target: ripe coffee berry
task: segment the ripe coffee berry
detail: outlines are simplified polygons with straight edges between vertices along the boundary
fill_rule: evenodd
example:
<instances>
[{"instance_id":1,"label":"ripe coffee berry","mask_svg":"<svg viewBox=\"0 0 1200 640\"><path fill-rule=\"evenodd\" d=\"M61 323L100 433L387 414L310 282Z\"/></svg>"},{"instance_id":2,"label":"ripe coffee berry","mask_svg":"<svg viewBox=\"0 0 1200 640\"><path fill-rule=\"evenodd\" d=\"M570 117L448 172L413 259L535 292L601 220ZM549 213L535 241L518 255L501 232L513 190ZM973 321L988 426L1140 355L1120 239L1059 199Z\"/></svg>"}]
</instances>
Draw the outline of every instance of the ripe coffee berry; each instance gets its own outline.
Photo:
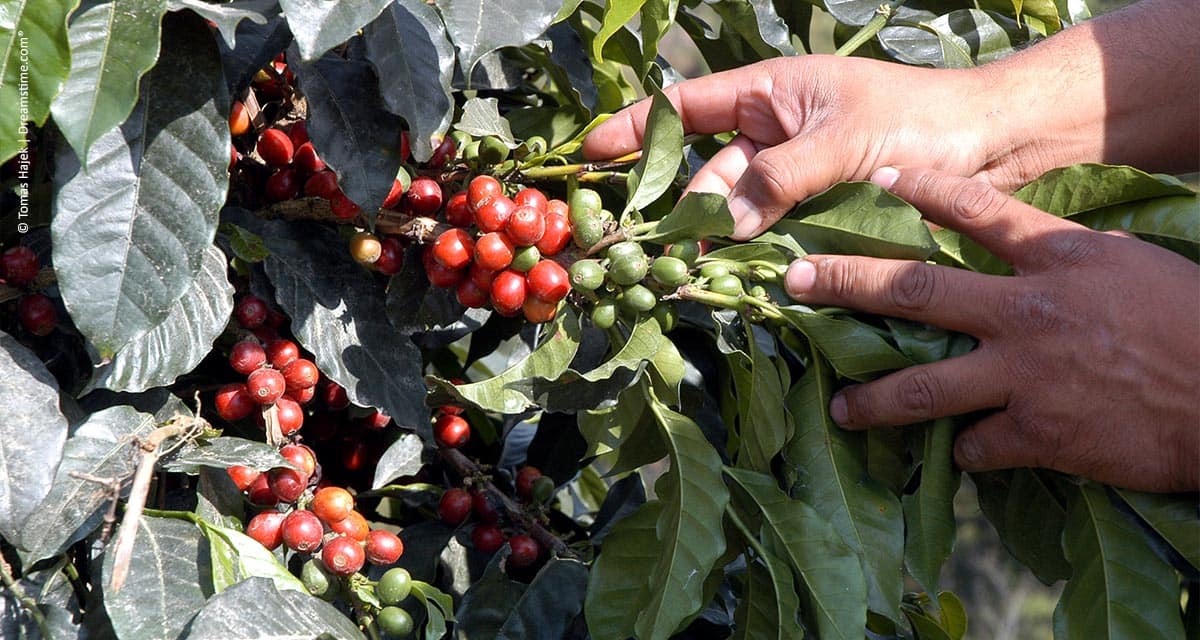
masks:
<instances>
[{"instance_id":1,"label":"ripe coffee berry","mask_svg":"<svg viewBox=\"0 0 1200 640\"><path fill-rule=\"evenodd\" d=\"M540 190L533 188L523 188L513 198L514 202L519 206L528 206L533 207L539 214L546 215L548 208L548 201L545 195Z\"/></svg>"},{"instance_id":2,"label":"ripe coffee berry","mask_svg":"<svg viewBox=\"0 0 1200 640\"><path fill-rule=\"evenodd\" d=\"M283 542L282 533L282 525L288 515L275 511L264 511L254 516L247 524L245 533L269 550L273 550L279 547Z\"/></svg>"},{"instance_id":3,"label":"ripe coffee berry","mask_svg":"<svg viewBox=\"0 0 1200 640\"><path fill-rule=\"evenodd\" d=\"M234 101L230 110L229 121L230 132L233 137L241 136L249 131L251 126L251 121L244 105L241 101Z\"/></svg>"},{"instance_id":4,"label":"ripe coffee berry","mask_svg":"<svg viewBox=\"0 0 1200 640\"><path fill-rule=\"evenodd\" d=\"M326 543L322 551L321 558L325 566L330 572L340 576L347 576L355 573L363 567L365 560L365 554L363 548L357 541L341 536L333 539Z\"/></svg>"},{"instance_id":5,"label":"ripe coffee berry","mask_svg":"<svg viewBox=\"0 0 1200 640\"><path fill-rule=\"evenodd\" d=\"M515 480L515 487L518 495L525 500L531 499L532 486L535 481L543 475L537 467L527 466L520 469L517 474Z\"/></svg>"},{"instance_id":6,"label":"ripe coffee berry","mask_svg":"<svg viewBox=\"0 0 1200 640\"><path fill-rule=\"evenodd\" d=\"M247 295L240 300L235 309L235 316L240 325L247 329L255 329L261 327L266 322L268 314L268 308L265 302L256 296L251 295Z\"/></svg>"},{"instance_id":7,"label":"ripe coffee berry","mask_svg":"<svg viewBox=\"0 0 1200 640\"><path fill-rule=\"evenodd\" d=\"M428 163L428 167L436 169L444 167L447 163L451 162L455 159L457 151L457 145L454 139L450 136L446 136L434 151Z\"/></svg>"},{"instance_id":8,"label":"ripe coffee berry","mask_svg":"<svg viewBox=\"0 0 1200 640\"><path fill-rule=\"evenodd\" d=\"M464 191L456 193L449 198L446 207L445 215L447 223L457 227L468 227L473 223L474 218L469 205L467 192Z\"/></svg>"},{"instance_id":9,"label":"ripe coffee berry","mask_svg":"<svg viewBox=\"0 0 1200 640\"><path fill-rule=\"evenodd\" d=\"M299 171L305 174L312 174L321 171L327 167L317 154L311 142L306 141L299 145L294 154L293 160L294 164Z\"/></svg>"},{"instance_id":10,"label":"ripe coffee berry","mask_svg":"<svg viewBox=\"0 0 1200 640\"><path fill-rule=\"evenodd\" d=\"M491 298L494 309L501 315L511 317L520 312L526 297L526 278L521 274L511 270L505 270L497 275L493 281L491 292Z\"/></svg>"},{"instance_id":11,"label":"ripe coffee berry","mask_svg":"<svg viewBox=\"0 0 1200 640\"><path fill-rule=\"evenodd\" d=\"M442 205L443 195L441 187L435 180L425 177L419 177L412 182L405 197L411 211L417 215L430 215L437 211Z\"/></svg>"},{"instance_id":12,"label":"ripe coffee berry","mask_svg":"<svg viewBox=\"0 0 1200 640\"><path fill-rule=\"evenodd\" d=\"M482 266L476 261L471 267L469 271L468 278L478 287L490 293L491 285L497 272Z\"/></svg>"},{"instance_id":13,"label":"ripe coffee berry","mask_svg":"<svg viewBox=\"0 0 1200 640\"><path fill-rule=\"evenodd\" d=\"M373 564L383 566L394 564L403 554L404 546L400 538L391 532L382 530L374 530L369 533L366 541L365 550L367 560Z\"/></svg>"},{"instance_id":14,"label":"ripe coffee berry","mask_svg":"<svg viewBox=\"0 0 1200 640\"><path fill-rule=\"evenodd\" d=\"M480 230L486 233L491 232L502 231L516 207L513 201L502 195L498 195L475 208L475 221Z\"/></svg>"},{"instance_id":15,"label":"ripe coffee berry","mask_svg":"<svg viewBox=\"0 0 1200 640\"><path fill-rule=\"evenodd\" d=\"M235 383L225 385L218 390L214 402L218 415L226 421L233 422L247 417L259 407L248 392L245 384Z\"/></svg>"},{"instance_id":16,"label":"ripe coffee berry","mask_svg":"<svg viewBox=\"0 0 1200 640\"><path fill-rule=\"evenodd\" d=\"M457 301L466 308L482 308L486 306L490 299L490 292L486 289L480 288L478 284L469 278L465 278L456 287L455 293Z\"/></svg>"},{"instance_id":17,"label":"ripe coffee berry","mask_svg":"<svg viewBox=\"0 0 1200 640\"><path fill-rule=\"evenodd\" d=\"M268 472L267 476L269 488L281 502L295 502L305 491L308 478L293 469L280 467Z\"/></svg>"},{"instance_id":18,"label":"ripe coffee berry","mask_svg":"<svg viewBox=\"0 0 1200 640\"><path fill-rule=\"evenodd\" d=\"M505 233L517 246L531 246L537 243L545 233L546 225L544 214L531 206L518 206L505 223Z\"/></svg>"},{"instance_id":19,"label":"ripe coffee berry","mask_svg":"<svg viewBox=\"0 0 1200 640\"><path fill-rule=\"evenodd\" d=\"M330 527L333 531L349 538L360 542L365 541L369 533L369 525L364 517L358 511L351 511L347 517L339 521L330 523Z\"/></svg>"},{"instance_id":20,"label":"ripe coffee berry","mask_svg":"<svg viewBox=\"0 0 1200 640\"><path fill-rule=\"evenodd\" d=\"M477 211L483 205L495 198L503 195L503 188L499 181L493 177L485 175L480 175L472 179L468 186L467 196L469 208L473 211Z\"/></svg>"},{"instance_id":21,"label":"ripe coffee berry","mask_svg":"<svg viewBox=\"0 0 1200 640\"><path fill-rule=\"evenodd\" d=\"M240 374L247 375L264 365L267 360L266 352L257 341L245 340L235 344L231 350L229 360L231 367Z\"/></svg>"},{"instance_id":22,"label":"ripe coffee berry","mask_svg":"<svg viewBox=\"0 0 1200 640\"><path fill-rule=\"evenodd\" d=\"M482 524L476 526L473 530L471 536L472 544L476 550L489 555L494 553L500 549L503 545L505 540L503 533L497 526L490 524Z\"/></svg>"},{"instance_id":23,"label":"ripe coffee berry","mask_svg":"<svg viewBox=\"0 0 1200 640\"><path fill-rule=\"evenodd\" d=\"M246 388L252 398L260 405L269 405L281 398L286 388L286 383L282 374L274 369L265 368L256 370L247 377Z\"/></svg>"},{"instance_id":24,"label":"ripe coffee berry","mask_svg":"<svg viewBox=\"0 0 1200 640\"><path fill-rule=\"evenodd\" d=\"M316 550L321 544L324 532L323 527L319 519L309 511L296 510L289 513L282 524L282 540L287 547L295 551L308 553Z\"/></svg>"},{"instance_id":25,"label":"ripe coffee berry","mask_svg":"<svg viewBox=\"0 0 1200 640\"><path fill-rule=\"evenodd\" d=\"M265 193L269 201L276 202L293 199L298 196L301 188L301 183L294 170L290 168L282 168L275 171L267 180L265 184Z\"/></svg>"},{"instance_id":26,"label":"ripe coffee berry","mask_svg":"<svg viewBox=\"0 0 1200 640\"><path fill-rule=\"evenodd\" d=\"M457 525L465 521L472 509L472 496L463 489L451 488L444 493L439 503L439 516L443 522L452 525Z\"/></svg>"},{"instance_id":27,"label":"ripe coffee berry","mask_svg":"<svg viewBox=\"0 0 1200 640\"><path fill-rule=\"evenodd\" d=\"M366 428L378 431L387 427L391 422L391 417L387 414L377 410L372 410L372 412L363 418L361 422Z\"/></svg>"},{"instance_id":28,"label":"ripe coffee berry","mask_svg":"<svg viewBox=\"0 0 1200 640\"><path fill-rule=\"evenodd\" d=\"M304 423L304 413L298 401L284 395L275 402L276 416L280 429L281 435L288 436L300 430Z\"/></svg>"},{"instance_id":29,"label":"ripe coffee berry","mask_svg":"<svg viewBox=\"0 0 1200 640\"><path fill-rule=\"evenodd\" d=\"M322 387L321 394L321 401L327 408L333 411L339 411L346 408L349 404L348 394L344 388L333 382L328 382Z\"/></svg>"},{"instance_id":30,"label":"ripe coffee berry","mask_svg":"<svg viewBox=\"0 0 1200 640\"><path fill-rule=\"evenodd\" d=\"M434 243L433 250L434 257L441 265L453 269L463 269L470 264L475 248L475 244L468 233L461 229L452 229L444 232L438 236Z\"/></svg>"},{"instance_id":31,"label":"ripe coffee berry","mask_svg":"<svg viewBox=\"0 0 1200 640\"><path fill-rule=\"evenodd\" d=\"M313 362L307 359L299 358L284 366L281 371L285 379L286 387L288 390L310 388L316 385L320 374L319 370Z\"/></svg>"},{"instance_id":32,"label":"ripe coffee berry","mask_svg":"<svg viewBox=\"0 0 1200 640\"><path fill-rule=\"evenodd\" d=\"M401 200L405 193L405 184L398 179L395 179L391 188L382 205L382 208L389 209L395 209L400 205Z\"/></svg>"},{"instance_id":33,"label":"ripe coffee berry","mask_svg":"<svg viewBox=\"0 0 1200 640\"><path fill-rule=\"evenodd\" d=\"M507 236L498 232L490 232L481 236L475 244L475 264L483 269L495 272L507 268L512 261L514 254L514 247Z\"/></svg>"},{"instance_id":34,"label":"ripe coffee berry","mask_svg":"<svg viewBox=\"0 0 1200 640\"><path fill-rule=\"evenodd\" d=\"M288 131L289 138L297 149L305 143L309 142L310 138L307 132L307 128L306 121L298 121L291 126Z\"/></svg>"},{"instance_id":35,"label":"ripe coffee berry","mask_svg":"<svg viewBox=\"0 0 1200 640\"><path fill-rule=\"evenodd\" d=\"M561 216L569 221L569 208L567 203L559 199L552 199L547 202L547 216Z\"/></svg>"},{"instance_id":36,"label":"ripe coffee berry","mask_svg":"<svg viewBox=\"0 0 1200 640\"><path fill-rule=\"evenodd\" d=\"M512 552L508 559L509 565L515 568L525 568L531 566L536 563L540 555L540 544L530 536L523 534L518 534L509 539L509 544Z\"/></svg>"},{"instance_id":37,"label":"ripe coffee berry","mask_svg":"<svg viewBox=\"0 0 1200 640\"><path fill-rule=\"evenodd\" d=\"M565 215L549 213L545 217L545 231L541 238L535 245L543 256L551 256L560 253L570 243L571 237L570 225Z\"/></svg>"},{"instance_id":38,"label":"ripe coffee berry","mask_svg":"<svg viewBox=\"0 0 1200 640\"><path fill-rule=\"evenodd\" d=\"M533 323L545 323L553 320L557 313L558 303L543 300L534 296L527 296L522 307L522 311L527 321Z\"/></svg>"},{"instance_id":39,"label":"ripe coffee berry","mask_svg":"<svg viewBox=\"0 0 1200 640\"><path fill-rule=\"evenodd\" d=\"M566 270L559 264L551 260L542 260L529 271L526 278L529 293L543 301L552 302L557 302L565 297L570 290L571 284Z\"/></svg>"},{"instance_id":40,"label":"ripe coffee berry","mask_svg":"<svg viewBox=\"0 0 1200 640\"><path fill-rule=\"evenodd\" d=\"M259 471L245 466L235 465L227 468L227 473L239 490L245 491L251 487L254 482L261 474Z\"/></svg>"},{"instance_id":41,"label":"ripe coffee berry","mask_svg":"<svg viewBox=\"0 0 1200 640\"><path fill-rule=\"evenodd\" d=\"M331 209L336 219L341 220L352 220L357 217L361 210L359 206L351 200L340 190L330 198L330 203Z\"/></svg>"},{"instance_id":42,"label":"ripe coffee berry","mask_svg":"<svg viewBox=\"0 0 1200 640\"><path fill-rule=\"evenodd\" d=\"M384 275L393 275L399 272L403 266L403 247L396 238L386 237L380 240L380 256L374 263L375 270Z\"/></svg>"},{"instance_id":43,"label":"ripe coffee berry","mask_svg":"<svg viewBox=\"0 0 1200 640\"><path fill-rule=\"evenodd\" d=\"M335 173L331 171L321 171L311 176L304 184L304 195L311 197L319 197L329 200L335 197L340 191Z\"/></svg>"},{"instance_id":44,"label":"ripe coffee berry","mask_svg":"<svg viewBox=\"0 0 1200 640\"><path fill-rule=\"evenodd\" d=\"M18 302L18 316L23 327L32 334L36 336L45 336L50 334L54 329L57 323L57 311L52 300L44 295L35 293L21 296Z\"/></svg>"},{"instance_id":45,"label":"ripe coffee berry","mask_svg":"<svg viewBox=\"0 0 1200 640\"><path fill-rule=\"evenodd\" d=\"M493 524L499 521L501 513L499 508L492 498L487 492L477 490L472 493L472 509L477 518L481 521L488 524Z\"/></svg>"},{"instance_id":46,"label":"ripe coffee berry","mask_svg":"<svg viewBox=\"0 0 1200 640\"><path fill-rule=\"evenodd\" d=\"M442 446L449 448L458 448L466 444L470 437L470 428L465 419L455 415L443 415L438 418L434 426L435 440Z\"/></svg>"},{"instance_id":47,"label":"ripe coffee berry","mask_svg":"<svg viewBox=\"0 0 1200 640\"><path fill-rule=\"evenodd\" d=\"M279 452L281 456L285 459L303 475L310 476L314 474L316 469L316 458L314 453L309 447L299 444L288 444L281 448Z\"/></svg>"},{"instance_id":48,"label":"ripe coffee berry","mask_svg":"<svg viewBox=\"0 0 1200 640\"><path fill-rule=\"evenodd\" d=\"M364 468L369 462L369 450L365 441L354 439L348 439L343 441L340 453L340 459L344 468L351 471L355 471Z\"/></svg>"},{"instance_id":49,"label":"ripe coffee berry","mask_svg":"<svg viewBox=\"0 0 1200 640\"><path fill-rule=\"evenodd\" d=\"M260 474L247 491L247 497L252 504L263 506L269 506L277 504L279 500L269 486L267 474Z\"/></svg>"},{"instance_id":50,"label":"ripe coffee berry","mask_svg":"<svg viewBox=\"0 0 1200 640\"><path fill-rule=\"evenodd\" d=\"M11 286L24 286L34 281L38 272L38 258L33 250L24 246L15 246L5 251L0 259L0 273Z\"/></svg>"},{"instance_id":51,"label":"ripe coffee berry","mask_svg":"<svg viewBox=\"0 0 1200 640\"><path fill-rule=\"evenodd\" d=\"M355 501L354 497L344 488L331 486L318 489L309 508L322 520L328 523L338 522L347 518L354 509Z\"/></svg>"},{"instance_id":52,"label":"ripe coffee berry","mask_svg":"<svg viewBox=\"0 0 1200 640\"><path fill-rule=\"evenodd\" d=\"M407 131L402 131L401 134L399 149L401 162L407 162L411 155L411 150L409 136Z\"/></svg>"},{"instance_id":53,"label":"ripe coffee berry","mask_svg":"<svg viewBox=\"0 0 1200 640\"><path fill-rule=\"evenodd\" d=\"M298 359L300 355L299 348L294 341L283 339L278 339L268 343L265 350L268 360L272 367L281 370L292 362Z\"/></svg>"},{"instance_id":54,"label":"ripe coffee berry","mask_svg":"<svg viewBox=\"0 0 1200 640\"><path fill-rule=\"evenodd\" d=\"M292 161L294 148L292 142L286 133L281 130L272 128L263 131L258 140L256 150L266 163L276 166L286 166Z\"/></svg>"},{"instance_id":55,"label":"ripe coffee berry","mask_svg":"<svg viewBox=\"0 0 1200 640\"><path fill-rule=\"evenodd\" d=\"M455 286L466 276L467 269L453 269L446 267L438 262L433 256L433 251L427 250L422 253L422 259L426 275L432 285L442 288L447 288Z\"/></svg>"}]
</instances>

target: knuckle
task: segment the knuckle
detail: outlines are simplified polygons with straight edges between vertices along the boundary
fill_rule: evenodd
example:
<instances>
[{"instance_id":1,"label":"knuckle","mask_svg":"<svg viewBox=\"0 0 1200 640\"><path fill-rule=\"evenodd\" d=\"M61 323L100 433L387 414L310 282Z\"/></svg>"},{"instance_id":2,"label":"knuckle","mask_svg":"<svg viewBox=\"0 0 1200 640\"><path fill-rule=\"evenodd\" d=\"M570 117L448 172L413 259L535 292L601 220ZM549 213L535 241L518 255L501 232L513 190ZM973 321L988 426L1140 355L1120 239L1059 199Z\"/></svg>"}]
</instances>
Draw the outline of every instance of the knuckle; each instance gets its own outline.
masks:
<instances>
[{"instance_id":1,"label":"knuckle","mask_svg":"<svg viewBox=\"0 0 1200 640\"><path fill-rule=\"evenodd\" d=\"M989 459L989 452L981 437L968 432L957 438L954 445L954 458L960 467L971 469L979 468L985 466Z\"/></svg>"},{"instance_id":2,"label":"knuckle","mask_svg":"<svg viewBox=\"0 0 1200 640\"><path fill-rule=\"evenodd\" d=\"M1006 196L988 185L978 181L971 180L967 182L955 193L951 202L951 212L955 217L963 219L984 219L992 217L1002 209L1009 200Z\"/></svg>"},{"instance_id":3,"label":"knuckle","mask_svg":"<svg viewBox=\"0 0 1200 640\"><path fill-rule=\"evenodd\" d=\"M759 198L769 200L773 202L782 202L787 198L788 186L792 181L790 177L791 165L790 161L775 149L770 149L757 154L751 162L748 171L749 176L755 181L760 192Z\"/></svg>"},{"instance_id":4,"label":"knuckle","mask_svg":"<svg viewBox=\"0 0 1200 640\"><path fill-rule=\"evenodd\" d=\"M1052 233L1045 241L1045 253L1049 258L1049 266L1067 267L1080 265L1090 260L1099 250L1099 246L1093 233L1089 232L1075 233Z\"/></svg>"},{"instance_id":5,"label":"knuckle","mask_svg":"<svg viewBox=\"0 0 1200 640\"><path fill-rule=\"evenodd\" d=\"M922 263L911 263L903 266L898 269L888 288L888 293L892 304L898 308L910 310L920 310L928 308L933 302L939 286L937 272L934 268Z\"/></svg>"},{"instance_id":6,"label":"knuckle","mask_svg":"<svg viewBox=\"0 0 1200 640\"><path fill-rule=\"evenodd\" d=\"M925 202L935 202L939 200L940 186L939 175L930 171L920 171L913 179L911 190L914 200Z\"/></svg>"},{"instance_id":7,"label":"knuckle","mask_svg":"<svg viewBox=\"0 0 1200 640\"><path fill-rule=\"evenodd\" d=\"M1011 291L1004 295L1004 302L1003 315L1009 320L1005 324L1012 327L1020 327L1027 331L1031 331L1038 334L1045 334L1053 332L1063 324L1063 318L1057 304L1052 296L1043 291Z\"/></svg>"},{"instance_id":8,"label":"knuckle","mask_svg":"<svg viewBox=\"0 0 1200 640\"><path fill-rule=\"evenodd\" d=\"M858 267L856 263L850 260L838 259L826 259L821 261L817 270L819 283L824 290L835 299L842 300L853 297L857 288L859 279Z\"/></svg>"},{"instance_id":9,"label":"knuckle","mask_svg":"<svg viewBox=\"0 0 1200 640\"><path fill-rule=\"evenodd\" d=\"M895 390L895 401L897 405L906 415L922 419L934 418L941 393L941 385L931 374L923 370L916 370L904 378Z\"/></svg>"}]
</instances>

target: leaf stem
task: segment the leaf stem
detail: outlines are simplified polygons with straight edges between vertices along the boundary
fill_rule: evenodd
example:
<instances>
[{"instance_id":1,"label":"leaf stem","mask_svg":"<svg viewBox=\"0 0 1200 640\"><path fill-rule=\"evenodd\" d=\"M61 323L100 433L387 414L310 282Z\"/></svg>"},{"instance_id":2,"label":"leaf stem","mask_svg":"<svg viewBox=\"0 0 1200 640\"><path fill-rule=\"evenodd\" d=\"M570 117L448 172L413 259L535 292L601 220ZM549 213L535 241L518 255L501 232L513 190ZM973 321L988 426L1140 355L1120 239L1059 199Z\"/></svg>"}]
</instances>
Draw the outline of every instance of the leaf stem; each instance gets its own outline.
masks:
<instances>
[{"instance_id":1,"label":"leaf stem","mask_svg":"<svg viewBox=\"0 0 1200 640\"><path fill-rule=\"evenodd\" d=\"M35 600L24 593L14 578L11 567L1 553L0 556L0 580L35 621L43 638L51 638L46 619Z\"/></svg>"},{"instance_id":2,"label":"leaf stem","mask_svg":"<svg viewBox=\"0 0 1200 640\"><path fill-rule=\"evenodd\" d=\"M730 507L726 511L735 527L741 532L750 546L760 557L767 558L767 553L757 538L749 529L749 528L736 512L734 508Z\"/></svg>"},{"instance_id":3,"label":"leaf stem","mask_svg":"<svg viewBox=\"0 0 1200 640\"><path fill-rule=\"evenodd\" d=\"M895 0L890 3L881 4L876 10L875 14L869 22L862 27L845 43L835 51L834 56L848 56L854 53L867 42L876 36L892 16L897 8L904 4L905 0Z\"/></svg>"}]
</instances>

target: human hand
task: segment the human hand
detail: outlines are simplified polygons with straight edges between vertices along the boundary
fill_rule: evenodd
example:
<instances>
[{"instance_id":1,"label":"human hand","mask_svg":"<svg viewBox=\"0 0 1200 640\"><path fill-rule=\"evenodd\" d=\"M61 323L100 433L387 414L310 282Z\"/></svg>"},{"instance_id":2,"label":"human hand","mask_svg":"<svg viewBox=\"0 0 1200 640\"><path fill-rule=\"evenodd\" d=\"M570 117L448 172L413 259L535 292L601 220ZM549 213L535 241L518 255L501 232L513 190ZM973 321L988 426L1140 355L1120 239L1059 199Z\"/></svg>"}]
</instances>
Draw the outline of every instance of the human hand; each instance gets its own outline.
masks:
<instances>
[{"instance_id":1,"label":"human hand","mask_svg":"<svg viewBox=\"0 0 1200 640\"><path fill-rule=\"evenodd\" d=\"M847 429L906 424L984 409L999 410L958 434L954 451L957 464L967 472L1026 466L1049 468L1124 487L1153 491L1196 491L1200 483L1200 267L1185 258L1132 237L1094 231L1032 208L982 183L935 171L884 167L870 179L913 204L933 223L964 233L1013 266L1013 277L992 276L920 262L812 254L791 264L785 280L788 293L801 302L841 306L923 322L977 337L980 346L965 356L910 368L839 392L829 406L834 420Z\"/></svg>"},{"instance_id":2,"label":"human hand","mask_svg":"<svg viewBox=\"0 0 1200 640\"><path fill-rule=\"evenodd\" d=\"M985 68L970 70L937 70L903 66L873 60L815 55L775 59L675 84L666 90L688 133L713 133L736 130L740 134L695 174L687 190L727 195L736 223L735 239L756 236L800 201L841 180L865 180L878 165L930 166L959 175L974 177L1009 190L1051 167L1036 167L1033 159L996 151L1013 145L998 138L1011 130L987 115L994 109L993 85ZM616 114L586 137L583 150L589 158L611 158L640 149L649 103L644 101Z\"/></svg>"}]
</instances>

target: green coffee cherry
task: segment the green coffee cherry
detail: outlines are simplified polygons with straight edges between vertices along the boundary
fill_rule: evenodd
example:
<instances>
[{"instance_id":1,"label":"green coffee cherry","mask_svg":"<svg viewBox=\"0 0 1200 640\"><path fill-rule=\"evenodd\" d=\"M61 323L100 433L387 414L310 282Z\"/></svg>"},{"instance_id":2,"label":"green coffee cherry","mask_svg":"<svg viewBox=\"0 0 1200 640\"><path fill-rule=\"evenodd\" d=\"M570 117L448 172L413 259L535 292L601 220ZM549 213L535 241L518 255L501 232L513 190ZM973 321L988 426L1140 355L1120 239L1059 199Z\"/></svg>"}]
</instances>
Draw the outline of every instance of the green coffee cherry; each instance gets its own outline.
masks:
<instances>
[{"instance_id":1,"label":"green coffee cherry","mask_svg":"<svg viewBox=\"0 0 1200 640\"><path fill-rule=\"evenodd\" d=\"M486 136L480 141L479 150L479 160L485 166L490 166L499 164L507 159L510 151L506 144L498 138L494 136Z\"/></svg>"},{"instance_id":2,"label":"green coffee cherry","mask_svg":"<svg viewBox=\"0 0 1200 640\"><path fill-rule=\"evenodd\" d=\"M645 257L645 252L639 243L632 241L624 241L612 245L607 249L606 256L611 260L615 261L622 258L629 257Z\"/></svg>"},{"instance_id":3,"label":"green coffee cherry","mask_svg":"<svg viewBox=\"0 0 1200 640\"><path fill-rule=\"evenodd\" d=\"M572 264L568 272L572 287L581 291L594 291L604 283L605 271L598 260L588 260L580 260Z\"/></svg>"},{"instance_id":4,"label":"green coffee cherry","mask_svg":"<svg viewBox=\"0 0 1200 640\"><path fill-rule=\"evenodd\" d=\"M577 189L571 194L568 205L568 217L573 226L579 225L583 222L589 220L599 222L599 215L602 208L602 201L600 195L593 189Z\"/></svg>"},{"instance_id":5,"label":"green coffee cherry","mask_svg":"<svg viewBox=\"0 0 1200 640\"><path fill-rule=\"evenodd\" d=\"M719 262L703 264L700 269L700 275L705 278L712 279L729 275L730 271L728 266Z\"/></svg>"},{"instance_id":6,"label":"green coffee cherry","mask_svg":"<svg viewBox=\"0 0 1200 640\"><path fill-rule=\"evenodd\" d=\"M378 614L377 623L381 631L389 638L407 638L412 634L414 623L409 613L400 607L389 606L382 609Z\"/></svg>"},{"instance_id":7,"label":"green coffee cherry","mask_svg":"<svg viewBox=\"0 0 1200 640\"><path fill-rule=\"evenodd\" d=\"M459 130L455 130L450 133L450 137L455 141L457 149L463 149L474 141L473 137L471 135Z\"/></svg>"},{"instance_id":8,"label":"green coffee cherry","mask_svg":"<svg viewBox=\"0 0 1200 640\"><path fill-rule=\"evenodd\" d=\"M412 585L411 576L407 570L398 567L389 570L383 574L376 586L376 595L384 605L391 605L398 604L410 596Z\"/></svg>"},{"instance_id":9,"label":"green coffee cherry","mask_svg":"<svg viewBox=\"0 0 1200 640\"><path fill-rule=\"evenodd\" d=\"M340 583L337 577L329 573L320 560L313 558L304 563L302 567L301 580L307 590L313 595L327 601L331 601L336 598L340 590Z\"/></svg>"},{"instance_id":10,"label":"green coffee cherry","mask_svg":"<svg viewBox=\"0 0 1200 640\"><path fill-rule=\"evenodd\" d=\"M668 256L662 256L655 259L650 268L650 273L656 281L666 286L675 287L685 284L689 279L689 269L687 263L679 258Z\"/></svg>"},{"instance_id":11,"label":"green coffee cherry","mask_svg":"<svg viewBox=\"0 0 1200 640\"><path fill-rule=\"evenodd\" d=\"M580 249L587 250L596 245L604 236L604 226L597 218L587 218L571 222L573 240Z\"/></svg>"},{"instance_id":12,"label":"green coffee cherry","mask_svg":"<svg viewBox=\"0 0 1200 640\"><path fill-rule=\"evenodd\" d=\"M766 300L769 300L769 295L767 291L763 286L759 285L755 285L748 291L749 295L755 298Z\"/></svg>"},{"instance_id":13,"label":"green coffee cherry","mask_svg":"<svg viewBox=\"0 0 1200 640\"><path fill-rule=\"evenodd\" d=\"M615 302L610 299L603 299L597 303L591 312L590 316L593 323L596 328L604 330L610 328L615 324L617 315L617 310Z\"/></svg>"},{"instance_id":14,"label":"green coffee cherry","mask_svg":"<svg viewBox=\"0 0 1200 640\"><path fill-rule=\"evenodd\" d=\"M622 286L632 285L642 281L648 273L649 267L645 255L623 255L616 257L612 257L610 252L609 278L615 283Z\"/></svg>"},{"instance_id":15,"label":"green coffee cherry","mask_svg":"<svg viewBox=\"0 0 1200 640\"><path fill-rule=\"evenodd\" d=\"M648 311L654 308L657 303L657 298L649 289L642 285L637 284L628 287L618 294L617 299L617 303L622 309L631 313L639 313Z\"/></svg>"},{"instance_id":16,"label":"green coffee cherry","mask_svg":"<svg viewBox=\"0 0 1200 640\"><path fill-rule=\"evenodd\" d=\"M678 313L673 304L661 303L653 308L652 315L658 322L663 333L667 333L674 329L678 321Z\"/></svg>"},{"instance_id":17,"label":"green coffee cherry","mask_svg":"<svg viewBox=\"0 0 1200 640\"><path fill-rule=\"evenodd\" d=\"M668 247L666 251L666 255L683 261L689 266L694 264L701 254L700 245L698 241L692 240L681 240Z\"/></svg>"},{"instance_id":18,"label":"green coffee cherry","mask_svg":"<svg viewBox=\"0 0 1200 640\"><path fill-rule=\"evenodd\" d=\"M535 480L531 488L531 496L536 503L544 504L550 501L553 496L556 487L554 481L551 477L543 475Z\"/></svg>"},{"instance_id":19,"label":"green coffee cherry","mask_svg":"<svg viewBox=\"0 0 1200 640\"><path fill-rule=\"evenodd\" d=\"M479 149L480 145L479 141L470 141L462 150L461 154L464 160L469 164L477 167L479 159Z\"/></svg>"},{"instance_id":20,"label":"green coffee cherry","mask_svg":"<svg viewBox=\"0 0 1200 640\"><path fill-rule=\"evenodd\" d=\"M732 296L741 295L744 291L741 279L733 275L727 274L712 278L708 285L708 289L713 292Z\"/></svg>"},{"instance_id":21,"label":"green coffee cherry","mask_svg":"<svg viewBox=\"0 0 1200 640\"><path fill-rule=\"evenodd\" d=\"M509 267L515 271L523 273L527 272L535 266L541 258L539 250L534 246L520 247L516 249L511 263Z\"/></svg>"}]
</instances>

